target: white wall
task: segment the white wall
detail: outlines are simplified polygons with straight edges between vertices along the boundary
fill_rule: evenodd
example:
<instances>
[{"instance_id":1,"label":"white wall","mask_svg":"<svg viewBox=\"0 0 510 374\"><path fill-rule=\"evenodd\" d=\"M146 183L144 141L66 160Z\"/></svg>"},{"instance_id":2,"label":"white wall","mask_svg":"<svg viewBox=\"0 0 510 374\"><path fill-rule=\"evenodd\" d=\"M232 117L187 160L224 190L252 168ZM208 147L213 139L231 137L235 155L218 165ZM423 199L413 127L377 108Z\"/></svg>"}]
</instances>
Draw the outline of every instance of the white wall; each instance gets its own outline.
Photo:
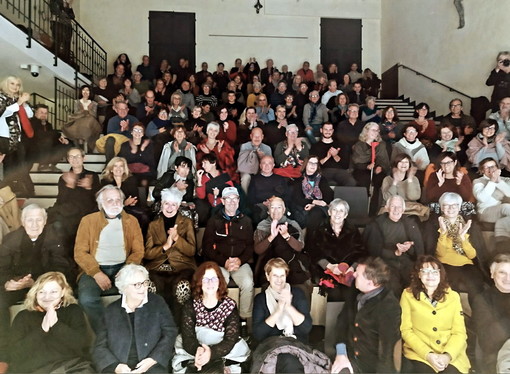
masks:
<instances>
[{"instance_id":1,"label":"white wall","mask_svg":"<svg viewBox=\"0 0 510 374\"><path fill-rule=\"evenodd\" d=\"M489 97L493 89L484 85L490 71L494 68L496 56L499 51L510 49L510 41L508 37L508 16L510 12L510 1L492 0L463 0L465 15L465 28L458 29L458 15L452 0L383 0L381 28L382 72L398 62L406 65L473 97L484 96ZM405 90L400 92L415 99L427 101L433 109L437 109L440 114L448 111L447 105L450 95L447 90L441 89L444 95L438 94L437 87L431 88L432 84L424 80L414 83L402 82L400 86Z\"/></svg>"},{"instance_id":2,"label":"white wall","mask_svg":"<svg viewBox=\"0 0 510 374\"><path fill-rule=\"evenodd\" d=\"M211 70L215 68L216 62L223 61L228 69L233 65L235 58L240 57L245 61L254 55L263 67L266 58L271 57L279 68L283 64L288 64L290 70L296 71L304 60L309 60L313 69L320 59L320 18L353 18L362 19L363 29L363 52L362 56L363 66L368 66L378 73L381 73L380 34L380 21L381 11L380 0L321 0L319 4L318 0L260 0L264 7L257 16L254 8L255 0L81 0L74 3L78 20L108 52L110 70L115 57L122 52L126 52L130 57L134 65L139 63L141 56L148 53L148 11L166 11L191 12L196 14L196 60L198 65L203 61L207 61ZM213 35L237 35L236 37L218 36ZM283 39L273 36L288 37ZM255 38L249 36L260 36Z\"/></svg>"}]
</instances>

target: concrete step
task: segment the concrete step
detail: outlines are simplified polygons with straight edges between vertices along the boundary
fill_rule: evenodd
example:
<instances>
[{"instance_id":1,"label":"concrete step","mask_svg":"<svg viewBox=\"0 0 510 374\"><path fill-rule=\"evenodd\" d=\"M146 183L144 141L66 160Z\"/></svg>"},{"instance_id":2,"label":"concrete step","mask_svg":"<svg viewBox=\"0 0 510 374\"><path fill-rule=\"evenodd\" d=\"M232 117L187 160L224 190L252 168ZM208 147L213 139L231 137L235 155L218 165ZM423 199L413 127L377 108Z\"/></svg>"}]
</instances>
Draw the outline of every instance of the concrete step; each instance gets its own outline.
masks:
<instances>
[{"instance_id":1,"label":"concrete step","mask_svg":"<svg viewBox=\"0 0 510 374\"><path fill-rule=\"evenodd\" d=\"M103 171L105 164L103 163L97 162L91 163L93 162L85 162L84 164L84 168L88 170L93 171L99 173ZM70 167L68 163L59 163L55 166L60 169L64 171L69 171Z\"/></svg>"},{"instance_id":2,"label":"concrete step","mask_svg":"<svg viewBox=\"0 0 510 374\"><path fill-rule=\"evenodd\" d=\"M43 208L46 209L53 206L55 204L56 200L56 196L54 197L47 197L37 196L26 200L23 206L26 206L33 203L37 204Z\"/></svg>"},{"instance_id":3,"label":"concrete step","mask_svg":"<svg viewBox=\"0 0 510 374\"><path fill-rule=\"evenodd\" d=\"M62 174L63 173L49 172L32 172L31 171L30 176L34 184L57 184L59 179Z\"/></svg>"},{"instance_id":4,"label":"concrete step","mask_svg":"<svg viewBox=\"0 0 510 374\"><path fill-rule=\"evenodd\" d=\"M54 184L48 184L50 185L44 184L34 184L35 196L55 196L55 198L58 194L58 185Z\"/></svg>"}]
</instances>

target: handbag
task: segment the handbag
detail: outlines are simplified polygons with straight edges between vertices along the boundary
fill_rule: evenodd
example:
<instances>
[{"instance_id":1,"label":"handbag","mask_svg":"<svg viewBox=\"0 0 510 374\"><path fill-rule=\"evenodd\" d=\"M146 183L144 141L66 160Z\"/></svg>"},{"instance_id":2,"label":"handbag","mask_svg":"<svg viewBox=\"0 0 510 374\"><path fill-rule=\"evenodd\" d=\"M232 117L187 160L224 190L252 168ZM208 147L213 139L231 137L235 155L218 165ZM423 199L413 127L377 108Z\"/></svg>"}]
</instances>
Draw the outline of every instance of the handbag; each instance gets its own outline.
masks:
<instances>
[{"instance_id":1,"label":"handbag","mask_svg":"<svg viewBox=\"0 0 510 374\"><path fill-rule=\"evenodd\" d=\"M259 169L259 160L257 152L254 150L250 151L245 151L240 153L238 159L238 168L239 172L251 174L256 174Z\"/></svg>"}]
</instances>

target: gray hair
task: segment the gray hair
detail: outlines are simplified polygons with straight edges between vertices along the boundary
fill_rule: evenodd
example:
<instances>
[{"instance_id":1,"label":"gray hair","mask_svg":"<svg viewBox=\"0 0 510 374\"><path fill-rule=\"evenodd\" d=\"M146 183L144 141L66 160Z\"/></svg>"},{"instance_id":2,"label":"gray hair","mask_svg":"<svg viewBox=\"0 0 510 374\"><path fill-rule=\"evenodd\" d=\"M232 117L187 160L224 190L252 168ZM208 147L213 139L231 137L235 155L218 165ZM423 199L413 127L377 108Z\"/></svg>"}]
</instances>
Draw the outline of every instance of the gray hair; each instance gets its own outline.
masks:
<instances>
[{"instance_id":1,"label":"gray hair","mask_svg":"<svg viewBox=\"0 0 510 374\"><path fill-rule=\"evenodd\" d=\"M123 266L117 274L115 278L115 285L121 295L129 284L131 284L133 278L136 273L142 273L147 280L149 279L149 274L146 268L143 266L135 264L128 264Z\"/></svg>"},{"instance_id":2,"label":"gray hair","mask_svg":"<svg viewBox=\"0 0 510 374\"><path fill-rule=\"evenodd\" d=\"M333 210L337 208L340 204L341 205L344 207L346 214L346 216L349 212L350 208L348 203L344 200L339 198L336 198L330 202L328 209L328 215L332 216L331 215Z\"/></svg>"},{"instance_id":3,"label":"gray hair","mask_svg":"<svg viewBox=\"0 0 510 374\"><path fill-rule=\"evenodd\" d=\"M495 271L499 264L510 263L510 253L499 253L491 260L490 269L491 276L493 276Z\"/></svg>"},{"instance_id":4,"label":"gray hair","mask_svg":"<svg viewBox=\"0 0 510 374\"><path fill-rule=\"evenodd\" d=\"M161 190L161 202L174 202L180 205L182 201L183 195L177 188L173 187Z\"/></svg>"},{"instance_id":5,"label":"gray hair","mask_svg":"<svg viewBox=\"0 0 510 374\"><path fill-rule=\"evenodd\" d=\"M403 209L405 212L405 200L402 196L398 195L393 195L395 196L391 196L386 202L385 207L388 209L392 201L396 199L400 200L402 204Z\"/></svg>"},{"instance_id":6,"label":"gray hair","mask_svg":"<svg viewBox=\"0 0 510 374\"><path fill-rule=\"evenodd\" d=\"M21 213L21 220L22 224L25 220L26 216L27 215L29 211L38 210L42 211L43 213L42 212L45 222L47 219L47 214L46 210L37 204L35 203L33 203L28 205L24 208L23 209Z\"/></svg>"},{"instance_id":7,"label":"gray hair","mask_svg":"<svg viewBox=\"0 0 510 374\"><path fill-rule=\"evenodd\" d=\"M99 211L103 209L103 196L105 191L110 190L114 190L118 191L119 195L123 203L125 199L125 195L123 192L119 187L109 184L103 187L97 192L96 196L96 200L98 207Z\"/></svg>"},{"instance_id":8,"label":"gray hair","mask_svg":"<svg viewBox=\"0 0 510 374\"><path fill-rule=\"evenodd\" d=\"M439 205L441 206L444 204L457 204L460 208L463 201L461 196L459 194L452 192L444 192L439 199Z\"/></svg>"},{"instance_id":9,"label":"gray hair","mask_svg":"<svg viewBox=\"0 0 510 374\"><path fill-rule=\"evenodd\" d=\"M216 127L217 130L220 130L220 125L218 123L214 122L210 122L207 126L206 131L207 134L207 130L208 131L210 127Z\"/></svg>"}]
</instances>

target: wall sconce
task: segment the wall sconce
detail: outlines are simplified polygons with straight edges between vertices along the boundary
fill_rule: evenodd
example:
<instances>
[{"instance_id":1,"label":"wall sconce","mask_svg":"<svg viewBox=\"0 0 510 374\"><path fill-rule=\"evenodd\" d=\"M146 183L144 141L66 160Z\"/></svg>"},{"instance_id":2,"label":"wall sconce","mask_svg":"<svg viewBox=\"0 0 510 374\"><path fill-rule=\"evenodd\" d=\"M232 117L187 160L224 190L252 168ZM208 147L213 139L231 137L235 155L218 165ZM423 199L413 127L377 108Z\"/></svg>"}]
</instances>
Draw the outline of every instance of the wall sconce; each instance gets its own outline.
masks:
<instances>
[{"instance_id":1,"label":"wall sconce","mask_svg":"<svg viewBox=\"0 0 510 374\"><path fill-rule=\"evenodd\" d=\"M264 7L263 6L260 2L260 0L257 0L257 2L254 6L255 10L256 8L256 13L258 14L260 13L260 9Z\"/></svg>"}]
</instances>

